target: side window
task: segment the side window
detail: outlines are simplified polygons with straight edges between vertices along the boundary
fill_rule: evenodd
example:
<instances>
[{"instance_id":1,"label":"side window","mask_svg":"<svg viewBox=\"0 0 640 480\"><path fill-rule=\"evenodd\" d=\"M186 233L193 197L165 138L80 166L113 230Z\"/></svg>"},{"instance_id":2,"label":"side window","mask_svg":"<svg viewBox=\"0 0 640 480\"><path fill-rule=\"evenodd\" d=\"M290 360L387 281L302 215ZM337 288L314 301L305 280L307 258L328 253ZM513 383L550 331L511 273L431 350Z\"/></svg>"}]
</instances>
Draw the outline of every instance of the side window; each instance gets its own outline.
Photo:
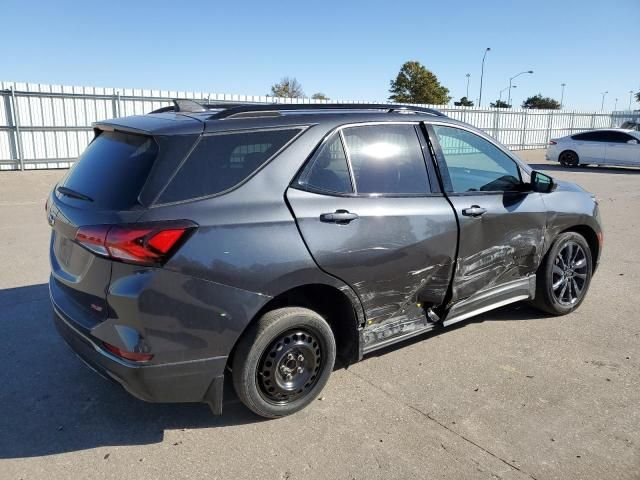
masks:
<instances>
[{"instance_id":1,"label":"side window","mask_svg":"<svg viewBox=\"0 0 640 480\"><path fill-rule=\"evenodd\" d=\"M608 131L607 134L607 141L611 143L625 143L629 140L633 139L633 137L627 134L622 132Z\"/></svg>"},{"instance_id":2,"label":"side window","mask_svg":"<svg viewBox=\"0 0 640 480\"><path fill-rule=\"evenodd\" d=\"M592 132L585 132L587 133L582 133L574 135L571 137L573 140L582 141L593 141L594 139L592 136Z\"/></svg>"},{"instance_id":3,"label":"side window","mask_svg":"<svg viewBox=\"0 0 640 480\"><path fill-rule=\"evenodd\" d=\"M353 193L345 152L339 135L335 134L323 144L316 154L306 166L300 175L297 182L300 187L332 193Z\"/></svg>"},{"instance_id":4,"label":"side window","mask_svg":"<svg viewBox=\"0 0 640 480\"><path fill-rule=\"evenodd\" d=\"M347 150L351 164L358 194L393 194L400 195L429 193L430 189L425 162L415 127L410 124L391 124L387 125L379 125L350 127L343 130Z\"/></svg>"},{"instance_id":5,"label":"side window","mask_svg":"<svg viewBox=\"0 0 640 480\"><path fill-rule=\"evenodd\" d=\"M202 137L193 151L160 196L159 204L198 198L223 192L241 183L264 164L277 152L299 133L301 129L284 129L282 130L268 130L219 134Z\"/></svg>"},{"instance_id":6,"label":"side window","mask_svg":"<svg viewBox=\"0 0 640 480\"><path fill-rule=\"evenodd\" d=\"M511 158L490 142L475 134L458 128L434 125L433 127L436 133L444 158L454 192L493 191L516 191L521 183L520 171L516 163Z\"/></svg>"}]
</instances>

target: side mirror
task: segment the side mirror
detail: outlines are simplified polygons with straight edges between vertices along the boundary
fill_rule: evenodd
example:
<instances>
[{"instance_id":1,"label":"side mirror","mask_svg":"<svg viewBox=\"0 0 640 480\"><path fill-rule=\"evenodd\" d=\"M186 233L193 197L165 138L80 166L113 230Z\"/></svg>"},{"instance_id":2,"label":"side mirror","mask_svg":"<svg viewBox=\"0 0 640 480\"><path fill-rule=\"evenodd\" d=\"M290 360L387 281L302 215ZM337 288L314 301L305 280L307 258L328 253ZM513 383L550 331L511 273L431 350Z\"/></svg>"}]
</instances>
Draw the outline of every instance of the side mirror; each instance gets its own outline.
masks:
<instances>
[{"instance_id":1,"label":"side mirror","mask_svg":"<svg viewBox=\"0 0 640 480\"><path fill-rule=\"evenodd\" d=\"M531 188L534 192L547 193L553 191L556 185L551 177L547 175L537 171L533 171L531 174Z\"/></svg>"},{"instance_id":2,"label":"side mirror","mask_svg":"<svg viewBox=\"0 0 640 480\"><path fill-rule=\"evenodd\" d=\"M626 142L627 144L636 145L640 142L637 141L639 140L631 139Z\"/></svg>"}]
</instances>

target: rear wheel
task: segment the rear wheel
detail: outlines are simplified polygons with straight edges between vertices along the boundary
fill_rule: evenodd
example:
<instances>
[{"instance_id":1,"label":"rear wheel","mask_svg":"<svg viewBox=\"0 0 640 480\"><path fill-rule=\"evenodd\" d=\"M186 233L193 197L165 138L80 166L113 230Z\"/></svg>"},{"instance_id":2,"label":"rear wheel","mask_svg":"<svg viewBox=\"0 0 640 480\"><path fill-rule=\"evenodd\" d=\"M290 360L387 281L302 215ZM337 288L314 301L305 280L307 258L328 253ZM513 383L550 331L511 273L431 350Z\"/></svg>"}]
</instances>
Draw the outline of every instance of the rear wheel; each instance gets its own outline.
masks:
<instances>
[{"instance_id":1,"label":"rear wheel","mask_svg":"<svg viewBox=\"0 0 640 480\"><path fill-rule=\"evenodd\" d=\"M562 152L559 158L559 161L562 166L566 168L574 168L578 166L580 162L579 163L579 158L576 152L570 151Z\"/></svg>"},{"instance_id":2,"label":"rear wheel","mask_svg":"<svg viewBox=\"0 0 640 480\"><path fill-rule=\"evenodd\" d=\"M298 307L288 307L271 311L262 316L243 336L235 352L232 367L233 382L236 392L243 403L256 414L269 418L275 418L285 416L301 410L316 398L326 384L334 365L336 353L335 339L328 323L317 313L309 309Z\"/></svg>"},{"instance_id":3,"label":"rear wheel","mask_svg":"<svg viewBox=\"0 0 640 480\"><path fill-rule=\"evenodd\" d=\"M565 315L576 309L583 301L589 287L592 274L592 261L591 252L585 238L574 232L566 232L559 235L551 247L539 269L537 277L536 295L534 305L545 312L555 315Z\"/></svg>"}]
</instances>

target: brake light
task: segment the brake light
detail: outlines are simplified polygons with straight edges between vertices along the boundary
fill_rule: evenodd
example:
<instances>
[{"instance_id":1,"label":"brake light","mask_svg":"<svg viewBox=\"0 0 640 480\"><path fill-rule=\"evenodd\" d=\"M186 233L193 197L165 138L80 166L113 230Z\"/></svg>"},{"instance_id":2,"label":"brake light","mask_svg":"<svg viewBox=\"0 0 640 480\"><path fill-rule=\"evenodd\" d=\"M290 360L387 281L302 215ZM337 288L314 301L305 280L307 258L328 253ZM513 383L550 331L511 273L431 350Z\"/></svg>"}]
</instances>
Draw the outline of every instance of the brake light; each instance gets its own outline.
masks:
<instances>
[{"instance_id":1,"label":"brake light","mask_svg":"<svg viewBox=\"0 0 640 480\"><path fill-rule=\"evenodd\" d=\"M188 221L177 221L175 222L166 222L138 224L83 226L79 228L76 234L76 241L87 249L99 255L124 262L145 265L160 265L166 262L182 242L184 242L198 225Z\"/></svg>"},{"instance_id":2,"label":"brake light","mask_svg":"<svg viewBox=\"0 0 640 480\"><path fill-rule=\"evenodd\" d=\"M121 358L132 361L139 362L143 362L151 360L153 358L153 354L148 353L130 352L121 349L115 346L105 342L103 342L104 348L111 353Z\"/></svg>"},{"instance_id":3,"label":"brake light","mask_svg":"<svg viewBox=\"0 0 640 480\"><path fill-rule=\"evenodd\" d=\"M555 145L558 143L554 140L550 140L549 143L549 145Z\"/></svg>"}]
</instances>

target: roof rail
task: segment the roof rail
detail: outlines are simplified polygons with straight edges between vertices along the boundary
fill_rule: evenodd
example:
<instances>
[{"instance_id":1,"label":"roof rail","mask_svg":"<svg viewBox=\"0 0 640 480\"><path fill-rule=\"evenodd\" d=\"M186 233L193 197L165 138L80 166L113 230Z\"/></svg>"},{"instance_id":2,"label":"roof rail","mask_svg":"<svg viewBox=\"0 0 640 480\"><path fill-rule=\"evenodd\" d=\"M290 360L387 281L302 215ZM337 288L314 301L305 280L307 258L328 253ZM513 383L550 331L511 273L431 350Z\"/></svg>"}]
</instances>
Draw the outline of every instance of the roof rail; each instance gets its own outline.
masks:
<instances>
[{"instance_id":1,"label":"roof rail","mask_svg":"<svg viewBox=\"0 0 640 480\"><path fill-rule=\"evenodd\" d=\"M237 118L253 116L264 116L269 114L276 115L282 111L302 111L325 110L384 110L389 113L423 113L442 117L446 116L442 112L430 108L407 105L375 104L295 104L271 103L269 104L237 104L234 106L224 105L220 105L216 108L225 108L223 111L212 114L208 119L216 119Z\"/></svg>"},{"instance_id":2,"label":"roof rail","mask_svg":"<svg viewBox=\"0 0 640 480\"><path fill-rule=\"evenodd\" d=\"M195 113L202 112L213 109L223 109L247 105L246 103L228 102L230 103L200 103L193 100L183 99L172 99L174 105L164 107L148 112L151 114L169 112L186 112Z\"/></svg>"}]
</instances>

